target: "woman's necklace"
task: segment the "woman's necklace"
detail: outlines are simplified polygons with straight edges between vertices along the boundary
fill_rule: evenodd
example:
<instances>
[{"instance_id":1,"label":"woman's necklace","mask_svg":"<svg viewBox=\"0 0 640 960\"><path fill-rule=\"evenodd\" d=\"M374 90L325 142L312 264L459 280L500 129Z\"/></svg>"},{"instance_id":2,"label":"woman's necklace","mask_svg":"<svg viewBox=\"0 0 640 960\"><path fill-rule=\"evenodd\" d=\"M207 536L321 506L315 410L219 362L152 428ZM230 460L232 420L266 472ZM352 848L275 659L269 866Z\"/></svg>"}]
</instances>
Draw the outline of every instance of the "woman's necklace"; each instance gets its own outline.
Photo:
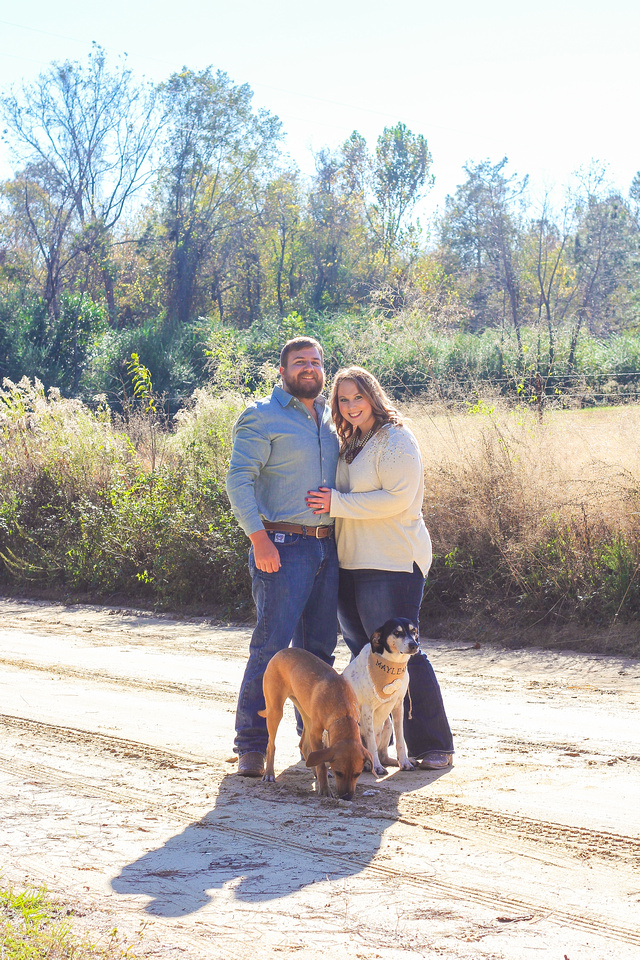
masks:
<instances>
[{"instance_id":1,"label":"woman's necklace","mask_svg":"<svg viewBox=\"0 0 640 960\"><path fill-rule=\"evenodd\" d=\"M347 446L344 453L344 458L347 464L351 464L352 462L372 436L374 432L375 425L360 439L358 439L359 434L355 434L348 442Z\"/></svg>"}]
</instances>

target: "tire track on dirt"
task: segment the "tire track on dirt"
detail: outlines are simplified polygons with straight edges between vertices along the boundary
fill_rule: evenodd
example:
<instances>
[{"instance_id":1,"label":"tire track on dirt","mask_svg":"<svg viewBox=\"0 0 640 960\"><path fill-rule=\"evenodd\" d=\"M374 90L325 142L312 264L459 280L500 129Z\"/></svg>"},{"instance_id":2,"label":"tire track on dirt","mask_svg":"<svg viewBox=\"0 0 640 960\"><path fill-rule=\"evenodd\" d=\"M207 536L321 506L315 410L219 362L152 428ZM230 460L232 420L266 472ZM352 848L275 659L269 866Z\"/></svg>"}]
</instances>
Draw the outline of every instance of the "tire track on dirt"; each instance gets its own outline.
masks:
<instances>
[{"instance_id":1,"label":"tire track on dirt","mask_svg":"<svg viewBox=\"0 0 640 960\"><path fill-rule=\"evenodd\" d=\"M500 743L501 750L519 754L529 752L534 747L537 752L546 751L558 751L566 756L585 758L592 756L602 757L602 752L598 750L592 750L570 742L537 740L533 743L519 738L511 738L507 739L501 738ZM640 762L640 755L634 754L617 754L610 763L619 760L626 762Z\"/></svg>"},{"instance_id":2,"label":"tire track on dirt","mask_svg":"<svg viewBox=\"0 0 640 960\"><path fill-rule=\"evenodd\" d=\"M130 617L123 611L124 618L128 621L132 618L141 622L134 625L128 622L126 626L118 625L116 618L120 611L113 611L109 618L112 622L102 622L93 626L80 625L72 620L54 620L31 615L8 615L3 611L2 632L14 630L37 636L53 636L80 640L90 646L123 646L175 650L177 640L183 648L207 652L211 650L209 639L204 638L201 632L204 627L213 633L228 629L229 624L207 621L197 623L172 619L165 613L159 630L150 629L143 616L132 611ZM224 650L224 659L245 663L252 628L239 626L231 630L234 637L241 636L247 642L231 644Z\"/></svg>"},{"instance_id":3,"label":"tire track on dirt","mask_svg":"<svg viewBox=\"0 0 640 960\"><path fill-rule=\"evenodd\" d=\"M530 845L551 844L565 848L570 845L578 856L594 856L606 861L623 859L640 867L640 842L638 838L600 830L595 830L534 819L523 816L513 816L493 810L442 801L443 809L436 811L435 818L440 820L446 815L457 823L461 820L475 831L483 831L485 835L493 837L497 834L504 841L503 831L508 831L518 842L517 850L521 852L520 844L524 842ZM431 830L433 826L413 810L412 798L404 798L399 805L402 814L399 818L401 822ZM547 863L555 862L548 856L534 856L526 854ZM465 834L452 831L451 836L463 838ZM510 852L516 852L516 846L508 846ZM430 812L429 821L434 820L434 814Z\"/></svg>"},{"instance_id":4,"label":"tire track on dirt","mask_svg":"<svg viewBox=\"0 0 640 960\"><path fill-rule=\"evenodd\" d=\"M522 841L533 845L552 843L565 847L572 844L577 854L595 856L607 861L618 858L640 862L640 839L632 836L544 821L524 816L513 816L490 809L459 804L441 797L430 798L428 814L421 813L425 800L417 801L410 797L399 795L379 784L377 789L382 791L366 815L403 823L430 832L465 840L470 839L470 834L444 825L434 827L434 820L441 821L446 818L459 826L461 820L475 833L481 830L493 839L498 831L509 831L517 840L517 846L500 832L499 838L506 853L521 853ZM83 746L90 744L93 753L97 744L110 756L117 755L130 760L143 760L160 769L198 766L220 776L227 775L228 769L223 763L212 758L206 760L196 755L170 751L120 737L0 714L0 725L62 742ZM562 863L562 859L536 855L531 858L550 864Z\"/></svg>"},{"instance_id":5,"label":"tire track on dirt","mask_svg":"<svg viewBox=\"0 0 640 960\"><path fill-rule=\"evenodd\" d=\"M49 664L18 658L0 657L0 664L20 670L30 671L73 680L92 682L138 691L143 690L200 700L209 700L227 705L231 709L235 709L237 702L237 690L224 690L204 683L196 685L169 681L137 678L108 674L104 672L54 663ZM535 754L543 751L564 752L573 757L578 755L582 758L601 757L600 751L587 749L582 745L564 742L526 741L520 738L508 740L501 738L501 749L513 753L529 752ZM640 755L629 754L615 756L609 762L640 762Z\"/></svg>"},{"instance_id":6,"label":"tire track on dirt","mask_svg":"<svg viewBox=\"0 0 640 960\"><path fill-rule=\"evenodd\" d=\"M0 714L0 725L13 729L47 737L52 740L79 745L91 744L93 749L99 745L106 754L118 754L126 759L143 760L152 763L160 769L173 768L181 764L209 767L210 763L195 755L172 751L124 738L78 728L56 725L24 718Z\"/></svg>"},{"instance_id":7,"label":"tire track on dirt","mask_svg":"<svg viewBox=\"0 0 640 960\"><path fill-rule=\"evenodd\" d=\"M196 808L170 802L146 791L108 787L92 778L73 775L46 765L25 763L14 758L0 757L0 767L14 777L22 777L61 788L67 791L94 799L108 800L121 806L132 806L160 816L169 816L192 826L233 835L253 842L266 843L287 851L303 853L352 872L355 866L395 885L405 884L418 890L477 904L507 914L535 915L557 925L570 926L588 933L640 947L640 929L612 922L604 918L593 919L532 899L498 894L431 876L425 876L406 871L355 855L323 850L320 855L314 845L280 835L273 835L268 832L274 822L265 820L265 830L236 825L222 825ZM141 755L157 761L161 757L193 763L195 758L147 747L143 744L99 734L95 738L104 748L130 756L132 747ZM52 730L61 729L1 715L0 721L10 726L16 726L10 721L18 719L17 727L24 726L34 732L38 728ZM63 728L63 739L79 733L83 743L95 739L90 732ZM429 830L428 825L413 818L406 818L403 822ZM603 841L609 842L616 835L602 834ZM215 768L217 764L200 762L203 767ZM538 827L537 822L523 818L524 823L533 823ZM560 825L547 825L560 830ZM517 823L517 818L506 818ZM578 835L588 832L577 830ZM634 838L621 838L630 841Z\"/></svg>"},{"instance_id":8,"label":"tire track on dirt","mask_svg":"<svg viewBox=\"0 0 640 960\"><path fill-rule=\"evenodd\" d=\"M171 695L184 696L189 698L213 700L235 707L237 700L236 690L227 692L204 684L198 686L170 681L137 679L132 677L107 674L101 671L95 671L58 664L45 664L26 660L0 657L0 665L12 667L22 670L42 673L53 676L117 686L126 689L166 693Z\"/></svg>"}]
</instances>

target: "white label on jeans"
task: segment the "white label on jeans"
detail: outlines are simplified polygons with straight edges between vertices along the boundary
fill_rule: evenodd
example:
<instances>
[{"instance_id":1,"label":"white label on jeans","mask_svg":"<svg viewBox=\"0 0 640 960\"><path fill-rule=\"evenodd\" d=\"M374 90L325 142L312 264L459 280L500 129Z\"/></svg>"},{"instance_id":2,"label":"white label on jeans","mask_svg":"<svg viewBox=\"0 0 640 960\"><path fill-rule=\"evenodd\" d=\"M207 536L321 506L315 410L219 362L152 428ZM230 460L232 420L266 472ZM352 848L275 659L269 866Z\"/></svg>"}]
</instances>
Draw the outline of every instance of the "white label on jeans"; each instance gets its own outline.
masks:
<instances>
[{"instance_id":1,"label":"white label on jeans","mask_svg":"<svg viewBox=\"0 0 640 960\"><path fill-rule=\"evenodd\" d=\"M283 533L276 533L274 538L276 543L284 543L285 541L285 534Z\"/></svg>"}]
</instances>

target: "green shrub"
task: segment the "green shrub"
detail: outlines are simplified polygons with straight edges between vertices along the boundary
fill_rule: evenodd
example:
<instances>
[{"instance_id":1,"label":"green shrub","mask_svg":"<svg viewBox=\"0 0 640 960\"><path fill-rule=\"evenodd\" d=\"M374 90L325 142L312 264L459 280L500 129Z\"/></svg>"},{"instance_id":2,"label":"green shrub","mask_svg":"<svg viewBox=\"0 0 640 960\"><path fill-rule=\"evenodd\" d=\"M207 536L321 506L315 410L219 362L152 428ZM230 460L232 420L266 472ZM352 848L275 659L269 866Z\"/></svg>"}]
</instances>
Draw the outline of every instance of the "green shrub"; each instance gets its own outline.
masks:
<instances>
[{"instance_id":1,"label":"green shrub","mask_svg":"<svg viewBox=\"0 0 640 960\"><path fill-rule=\"evenodd\" d=\"M118 594L166 605L203 604L237 614L249 604L246 565L247 541L232 517L223 484L231 426L239 406L219 404L202 395L197 399L172 438L170 457L156 471L147 472L146 463L126 433L113 429L106 405L94 414L78 401L63 400L52 390L46 397L41 384L24 381L17 385L6 382L0 394L0 555L7 582L28 583L104 598Z\"/></svg>"},{"instance_id":2,"label":"green shrub","mask_svg":"<svg viewBox=\"0 0 640 960\"><path fill-rule=\"evenodd\" d=\"M94 342L88 356L81 383L82 394L87 400L100 393L109 397L111 404L121 409L133 392L132 379L127 369L132 353L138 353L141 363L149 368L156 392L167 399L170 413L174 413L195 388L206 382L206 342L210 324L204 320L185 325L176 331L169 327L161 317L137 327L129 327L122 330L106 329Z\"/></svg>"}]
</instances>

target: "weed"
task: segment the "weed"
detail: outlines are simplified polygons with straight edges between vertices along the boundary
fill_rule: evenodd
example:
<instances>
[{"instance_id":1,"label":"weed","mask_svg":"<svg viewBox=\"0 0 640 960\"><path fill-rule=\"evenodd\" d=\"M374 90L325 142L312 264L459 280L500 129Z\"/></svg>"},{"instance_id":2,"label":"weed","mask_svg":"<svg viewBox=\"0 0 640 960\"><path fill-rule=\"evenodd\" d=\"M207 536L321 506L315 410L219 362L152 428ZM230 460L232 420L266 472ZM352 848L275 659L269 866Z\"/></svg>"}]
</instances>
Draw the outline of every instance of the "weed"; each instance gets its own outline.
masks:
<instances>
[{"instance_id":1,"label":"weed","mask_svg":"<svg viewBox=\"0 0 640 960\"><path fill-rule=\"evenodd\" d=\"M0 888L0 944L3 960L114 960L125 957L135 960L130 947L124 944L114 928L104 940L95 942L86 937L79 937L74 933L72 923L68 918L74 912L55 903L44 889L27 889L19 893L10 888Z\"/></svg>"}]
</instances>

